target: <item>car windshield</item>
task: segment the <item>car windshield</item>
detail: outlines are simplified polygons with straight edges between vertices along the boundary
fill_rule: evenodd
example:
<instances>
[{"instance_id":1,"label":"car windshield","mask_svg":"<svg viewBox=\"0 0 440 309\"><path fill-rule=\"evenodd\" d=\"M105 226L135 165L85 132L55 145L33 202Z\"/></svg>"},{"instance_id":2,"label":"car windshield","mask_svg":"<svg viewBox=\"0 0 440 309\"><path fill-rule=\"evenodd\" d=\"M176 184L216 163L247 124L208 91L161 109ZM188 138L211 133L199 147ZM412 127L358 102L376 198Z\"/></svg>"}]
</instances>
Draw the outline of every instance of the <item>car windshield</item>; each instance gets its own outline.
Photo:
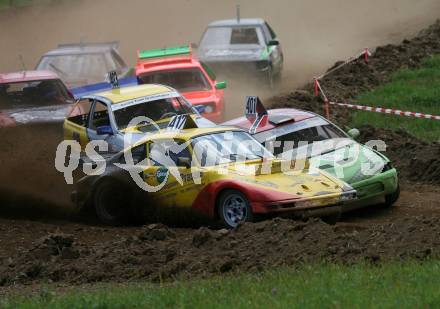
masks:
<instances>
[{"instance_id":1,"label":"car windshield","mask_svg":"<svg viewBox=\"0 0 440 309\"><path fill-rule=\"evenodd\" d=\"M190 104L181 97L172 97L174 98L169 98L146 102L138 104L133 104L123 108L119 108L118 105L124 103L113 104L113 111L116 123L120 130L126 129L131 121L135 118L141 116L147 117L155 122L158 121L168 119L176 115L185 114L193 114L194 112ZM163 125L167 125L166 121Z\"/></svg>"},{"instance_id":2,"label":"car windshield","mask_svg":"<svg viewBox=\"0 0 440 309\"><path fill-rule=\"evenodd\" d=\"M254 136L259 142L263 143L272 150L275 155L279 155L284 152L294 150L295 153L298 147L307 147L311 149L313 144L314 151L318 150L322 152L333 150L338 143L332 143L333 147L328 143L322 143L331 140L336 142L338 141L347 139L347 135L341 130L321 117L314 117L309 119L295 123L281 126L272 130L259 133ZM273 147L267 145L272 142L276 142Z\"/></svg>"},{"instance_id":3,"label":"car windshield","mask_svg":"<svg viewBox=\"0 0 440 309\"><path fill-rule=\"evenodd\" d=\"M69 103L72 99L69 95L66 88L60 80L42 80L40 81L9 83L0 84L0 109L9 109L32 106L45 106L63 104Z\"/></svg>"},{"instance_id":4,"label":"car windshield","mask_svg":"<svg viewBox=\"0 0 440 309\"><path fill-rule=\"evenodd\" d=\"M261 45L263 41L263 37L261 31L259 27L209 27L206 31L200 43L200 48L222 48L227 47L233 45Z\"/></svg>"},{"instance_id":5,"label":"car windshield","mask_svg":"<svg viewBox=\"0 0 440 309\"><path fill-rule=\"evenodd\" d=\"M158 71L150 73L146 73L139 76L141 83L146 84L162 84L170 86L176 89L181 92L202 91L210 90L210 85L202 72L199 68L190 68L184 69L162 71Z\"/></svg>"},{"instance_id":6,"label":"car windshield","mask_svg":"<svg viewBox=\"0 0 440 309\"><path fill-rule=\"evenodd\" d=\"M265 148L247 133L240 131L228 131L224 132L200 136L193 139L192 144L193 150L196 157L201 166L212 166L227 163L244 161L249 160L273 158L273 155Z\"/></svg>"},{"instance_id":7,"label":"car windshield","mask_svg":"<svg viewBox=\"0 0 440 309\"><path fill-rule=\"evenodd\" d=\"M115 60L110 52L106 53L74 54L67 55L45 56L42 58L37 68L39 70L49 70L54 72L59 75L64 82L70 87L77 87L89 84L99 83L104 81L108 72L115 71L119 74L121 74L123 69L120 62Z\"/></svg>"}]
</instances>

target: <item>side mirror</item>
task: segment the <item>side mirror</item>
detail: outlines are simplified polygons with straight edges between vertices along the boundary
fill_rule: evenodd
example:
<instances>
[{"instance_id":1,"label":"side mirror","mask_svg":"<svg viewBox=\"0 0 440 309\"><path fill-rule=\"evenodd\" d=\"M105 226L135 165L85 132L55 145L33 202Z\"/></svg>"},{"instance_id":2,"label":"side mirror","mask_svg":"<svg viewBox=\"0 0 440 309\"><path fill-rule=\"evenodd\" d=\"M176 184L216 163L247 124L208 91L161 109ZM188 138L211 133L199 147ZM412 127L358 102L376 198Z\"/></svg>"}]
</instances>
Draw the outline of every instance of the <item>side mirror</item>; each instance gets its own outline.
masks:
<instances>
[{"instance_id":1,"label":"side mirror","mask_svg":"<svg viewBox=\"0 0 440 309\"><path fill-rule=\"evenodd\" d=\"M114 135L113 130L111 126L99 126L101 127L97 127L97 134L100 135Z\"/></svg>"},{"instance_id":2,"label":"side mirror","mask_svg":"<svg viewBox=\"0 0 440 309\"><path fill-rule=\"evenodd\" d=\"M278 40L272 40L268 42L268 46L279 46L280 44Z\"/></svg>"},{"instance_id":3,"label":"side mirror","mask_svg":"<svg viewBox=\"0 0 440 309\"><path fill-rule=\"evenodd\" d=\"M358 129L354 128L352 129L351 129L346 133L353 139L357 139L360 135L360 131Z\"/></svg>"},{"instance_id":4,"label":"side mirror","mask_svg":"<svg viewBox=\"0 0 440 309\"><path fill-rule=\"evenodd\" d=\"M218 82L215 84L215 88L218 90L224 89L227 88L227 82L225 81L220 81L222 82Z\"/></svg>"},{"instance_id":5,"label":"side mirror","mask_svg":"<svg viewBox=\"0 0 440 309\"><path fill-rule=\"evenodd\" d=\"M178 162L177 162L179 167L185 167L189 169L190 167L191 169L191 163L190 158L186 157L178 157Z\"/></svg>"},{"instance_id":6,"label":"side mirror","mask_svg":"<svg viewBox=\"0 0 440 309\"><path fill-rule=\"evenodd\" d=\"M201 114L205 112L206 106L201 104L202 105L195 105L194 107L197 111L197 112Z\"/></svg>"}]
</instances>

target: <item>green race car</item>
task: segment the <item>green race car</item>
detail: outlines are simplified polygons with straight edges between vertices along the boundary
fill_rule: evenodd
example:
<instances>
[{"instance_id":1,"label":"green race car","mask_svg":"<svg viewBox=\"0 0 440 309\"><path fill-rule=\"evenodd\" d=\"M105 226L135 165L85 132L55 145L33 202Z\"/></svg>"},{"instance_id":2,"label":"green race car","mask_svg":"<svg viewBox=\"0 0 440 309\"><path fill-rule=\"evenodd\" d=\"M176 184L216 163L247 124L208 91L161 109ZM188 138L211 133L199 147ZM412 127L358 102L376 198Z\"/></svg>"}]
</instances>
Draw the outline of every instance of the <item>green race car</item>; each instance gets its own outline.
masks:
<instances>
[{"instance_id":1,"label":"green race car","mask_svg":"<svg viewBox=\"0 0 440 309\"><path fill-rule=\"evenodd\" d=\"M261 143L277 156L288 160L305 158L309 158L310 164L335 176L351 185L358 192L358 200L345 208L346 211L356 208L369 205L383 203L388 206L393 205L398 199L400 192L397 172L387 157L372 148L354 141L359 135L358 129L352 129L347 133L326 119L311 112L291 108L281 109L274 109L266 111L258 98L249 96L246 108L246 117L241 117L224 123L224 125L235 126L247 130ZM385 144L381 141L372 141L367 145L384 149Z\"/></svg>"},{"instance_id":2,"label":"green race car","mask_svg":"<svg viewBox=\"0 0 440 309\"><path fill-rule=\"evenodd\" d=\"M259 18L249 19L240 19L238 16L237 19L223 20L213 22L209 24L202 37L199 44L197 53L200 60L210 66L217 73L229 77L245 77L247 81L254 79L265 84L271 88L280 81L283 68L284 57L280 42L275 32L265 20Z\"/></svg>"}]
</instances>

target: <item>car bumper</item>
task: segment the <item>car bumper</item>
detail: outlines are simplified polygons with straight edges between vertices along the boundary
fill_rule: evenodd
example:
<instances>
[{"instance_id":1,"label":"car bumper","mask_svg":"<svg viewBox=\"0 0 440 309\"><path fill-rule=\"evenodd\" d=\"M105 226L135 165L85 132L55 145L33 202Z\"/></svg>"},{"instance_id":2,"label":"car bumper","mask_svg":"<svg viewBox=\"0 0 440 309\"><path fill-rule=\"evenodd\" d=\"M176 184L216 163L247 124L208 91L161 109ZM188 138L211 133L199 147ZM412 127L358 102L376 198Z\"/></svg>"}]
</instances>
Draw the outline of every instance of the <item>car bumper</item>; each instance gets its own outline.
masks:
<instances>
[{"instance_id":1,"label":"car bumper","mask_svg":"<svg viewBox=\"0 0 440 309\"><path fill-rule=\"evenodd\" d=\"M313 197L304 199L288 200L269 202L251 202L253 212L257 214L268 214L272 213L276 214L283 213L294 213L302 217L324 216L341 211L344 205L356 199L357 195L356 190L349 190L341 194L339 193Z\"/></svg>"},{"instance_id":2,"label":"car bumper","mask_svg":"<svg viewBox=\"0 0 440 309\"><path fill-rule=\"evenodd\" d=\"M207 63L212 69L220 75L224 77L242 77L244 76L258 79L267 78L270 66L269 62L265 61L233 61L231 62L211 62Z\"/></svg>"},{"instance_id":3,"label":"car bumper","mask_svg":"<svg viewBox=\"0 0 440 309\"><path fill-rule=\"evenodd\" d=\"M382 202L385 195L392 194L397 190L398 186L398 175L396 169L393 168L387 171L374 176L368 179L358 182L349 184L358 192L358 200L354 201L348 205L344 208L344 212Z\"/></svg>"}]
</instances>

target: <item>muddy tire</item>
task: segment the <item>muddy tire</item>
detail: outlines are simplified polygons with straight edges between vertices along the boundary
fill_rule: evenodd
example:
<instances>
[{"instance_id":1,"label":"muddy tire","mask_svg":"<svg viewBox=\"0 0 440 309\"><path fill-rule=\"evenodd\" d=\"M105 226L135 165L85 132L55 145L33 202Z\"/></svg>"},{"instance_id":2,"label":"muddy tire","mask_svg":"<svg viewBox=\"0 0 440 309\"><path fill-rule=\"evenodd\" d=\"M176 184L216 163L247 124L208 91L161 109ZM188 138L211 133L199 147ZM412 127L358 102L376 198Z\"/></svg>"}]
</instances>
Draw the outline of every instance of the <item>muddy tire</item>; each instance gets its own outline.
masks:
<instances>
[{"instance_id":1,"label":"muddy tire","mask_svg":"<svg viewBox=\"0 0 440 309\"><path fill-rule=\"evenodd\" d=\"M326 216L325 216L321 218L324 222L330 225L334 225L339 221L341 217L341 213L339 212L334 214Z\"/></svg>"},{"instance_id":2,"label":"muddy tire","mask_svg":"<svg viewBox=\"0 0 440 309\"><path fill-rule=\"evenodd\" d=\"M385 202L384 206L388 208L389 207L393 206L396 203L400 196L400 186L399 184L395 192L391 194L385 196Z\"/></svg>"},{"instance_id":3,"label":"muddy tire","mask_svg":"<svg viewBox=\"0 0 440 309\"><path fill-rule=\"evenodd\" d=\"M114 181L107 180L99 183L94 195L94 206L97 217L103 223L109 225L120 225L128 221L131 207L131 198L128 190L126 190Z\"/></svg>"},{"instance_id":4,"label":"muddy tire","mask_svg":"<svg viewBox=\"0 0 440 309\"><path fill-rule=\"evenodd\" d=\"M218 214L222 224L229 228L235 228L241 222L253 222L254 218L250 204L246 197L240 191L236 190L228 190L222 193L218 201Z\"/></svg>"}]
</instances>

